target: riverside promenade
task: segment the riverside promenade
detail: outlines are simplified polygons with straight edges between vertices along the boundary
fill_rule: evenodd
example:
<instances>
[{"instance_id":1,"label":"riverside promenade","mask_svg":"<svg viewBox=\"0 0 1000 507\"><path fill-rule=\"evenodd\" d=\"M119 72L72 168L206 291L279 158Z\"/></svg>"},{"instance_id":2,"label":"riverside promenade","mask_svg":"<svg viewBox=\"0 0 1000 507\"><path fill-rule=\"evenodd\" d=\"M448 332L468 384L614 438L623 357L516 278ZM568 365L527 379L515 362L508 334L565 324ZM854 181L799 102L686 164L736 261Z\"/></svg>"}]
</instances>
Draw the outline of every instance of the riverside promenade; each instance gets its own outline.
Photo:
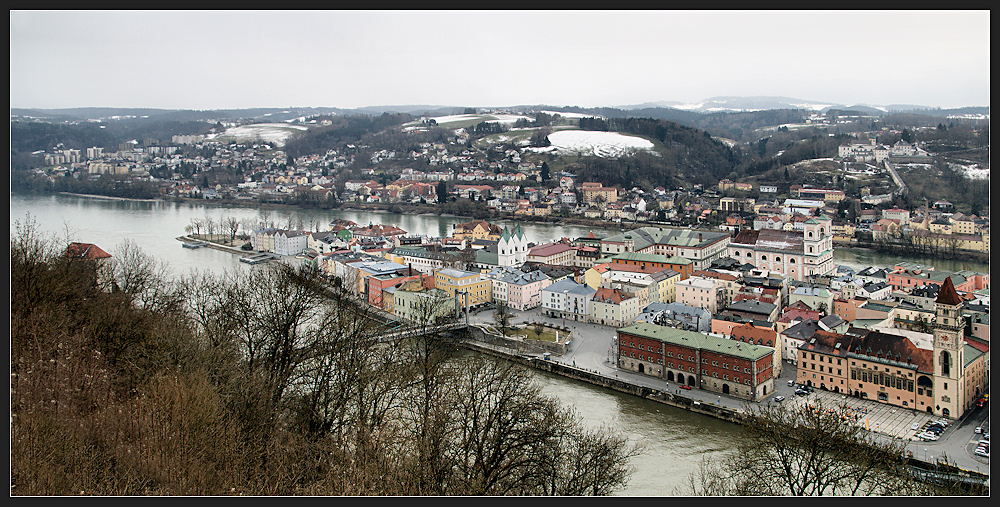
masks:
<instances>
[{"instance_id":1,"label":"riverside promenade","mask_svg":"<svg viewBox=\"0 0 1000 507\"><path fill-rule=\"evenodd\" d=\"M539 322L569 328L572 336L564 354L552 354L546 359L541 351L531 352L476 339L467 342L470 348L519 361L527 366L669 405L736 423L751 402L696 388L685 390L666 380L617 368L614 344L618 328L607 326L548 317L537 309L515 313L510 324L519 325ZM926 442L915 437L929 422L940 419L932 414L817 390L806 396L797 396L787 382L796 378L796 366L785 362L772 394L758 403L775 403L776 396L783 396L786 404L811 404L858 415L853 422L871 431L876 438L901 440L914 460L932 464L945 460L965 471L989 475L989 459L973 454L980 436L974 429L988 423L989 406L968 411L961 420L951 420L938 441ZM491 310L468 316L470 325L495 326Z\"/></svg>"}]
</instances>

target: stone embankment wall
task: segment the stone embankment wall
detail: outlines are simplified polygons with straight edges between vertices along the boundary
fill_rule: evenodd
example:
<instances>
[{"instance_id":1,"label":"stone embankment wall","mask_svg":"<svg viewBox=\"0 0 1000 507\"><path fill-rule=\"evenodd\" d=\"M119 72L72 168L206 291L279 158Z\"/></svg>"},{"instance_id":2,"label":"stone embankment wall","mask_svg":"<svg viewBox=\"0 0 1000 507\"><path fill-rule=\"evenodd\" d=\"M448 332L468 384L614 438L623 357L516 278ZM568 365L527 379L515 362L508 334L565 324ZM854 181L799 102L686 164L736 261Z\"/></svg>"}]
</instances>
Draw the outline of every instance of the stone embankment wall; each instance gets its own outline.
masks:
<instances>
[{"instance_id":1,"label":"stone embankment wall","mask_svg":"<svg viewBox=\"0 0 1000 507\"><path fill-rule=\"evenodd\" d=\"M619 378L613 378L591 371L526 355L538 351L514 348L490 339L482 330L473 327L468 329L472 340L462 340L463 346L476 351L516 362L525 366L548 372L657 402L739 424L742 418L739 412L728 408L703 403L681 395L630 383ZM524 343L508 339L518 345Z\"/></svg>"}]
</instances>

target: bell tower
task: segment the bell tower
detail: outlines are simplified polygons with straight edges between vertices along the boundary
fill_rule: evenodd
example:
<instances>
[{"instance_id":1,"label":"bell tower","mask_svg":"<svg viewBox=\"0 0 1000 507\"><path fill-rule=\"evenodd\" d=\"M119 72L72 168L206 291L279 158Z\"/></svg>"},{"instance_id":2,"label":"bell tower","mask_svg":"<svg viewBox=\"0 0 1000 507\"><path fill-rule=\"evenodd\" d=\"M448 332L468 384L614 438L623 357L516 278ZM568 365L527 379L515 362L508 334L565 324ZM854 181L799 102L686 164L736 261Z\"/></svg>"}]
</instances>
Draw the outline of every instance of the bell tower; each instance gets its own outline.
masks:
<instances>
[{"instance_id":1,"label":"bell tower","mask_svg":"<svg viewBox=\"0 0 1000 507\"><path fill-rule=\"evenodd\" d=\"M965 409L964 376L964 358L963 321L961 315L961 301L950 277L947 277L941 287L935 303L936 315L933 327L934 343L933 347L934 381L934 392L933 413L950 418L960 418Z\"/></svg>"}]
</instances>

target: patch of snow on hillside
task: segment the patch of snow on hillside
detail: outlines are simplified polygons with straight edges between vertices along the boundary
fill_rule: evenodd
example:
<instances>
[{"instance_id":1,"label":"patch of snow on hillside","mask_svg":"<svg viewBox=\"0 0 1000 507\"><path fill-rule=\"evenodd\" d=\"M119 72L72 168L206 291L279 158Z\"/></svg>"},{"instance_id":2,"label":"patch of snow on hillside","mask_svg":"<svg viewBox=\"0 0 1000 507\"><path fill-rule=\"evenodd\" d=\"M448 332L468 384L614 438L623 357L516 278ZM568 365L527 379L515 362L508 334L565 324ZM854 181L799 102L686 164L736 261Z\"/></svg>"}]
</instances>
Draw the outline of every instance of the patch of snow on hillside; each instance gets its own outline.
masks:
<instances>
[{"instance_id":1,"label":"patch of snow on hillside","mask_svg":"<svg viewBox=\"0 0 1000 507\"><path fill-rule=\"evenodd\" d=\"M650 150L654 146L652 142L638 137L628 136L613 132L572 130L564 130L551 133L548 138L551 143L551 147L544 149L529 148L533 151L554 151L561 154L591 155L610 158L624 155L639 150Z\"/></svg>"},{"instance_id":2,"label":"patch of snow on hillside","mask_svg":"<svg viewBox=\"0 0 1000 507\"><path fill-rule=\"evenodd\" d=\"M980 167L977 163L970 166L959 166L959 170L968 178L972 180L989 180L990 175L990 171L988 167Z\"/></svg>"},{"instance_id":3,"label":"patch of snow on hillside","mask_svg":"<svg viewBox=\"0 0 1000 507\"><path fill-rule=\"evenodd\" d=\"M588 118L593 117L604 118L599 115L578 113L570 112L546 111L539 111L543 113L550 115L559 115L565 118Z\"/></svg>"},{"instance_id":4,"label":"patch of snow on hillside","mask_svg":"<svg viewBox=\"0 0 1000 507\"><path fill-rule=\"evenodd\" d=\"M294 131L307 131L308 127L297 125L293 125L282 123L259 123L228 128L227 130L220 134L213 134L205 137L208 139L225 138L232 138L239 142L245 141L258 140L266 142L273 142L280 146L284 145L286 139L297 132Z\"/></svg>"},{"instance_id":5,"label":"patch of snow on hillside","mask_svg":"<svg viewBox=\"0 0 1000 507\"><path fill-rule=\"evenodd\" d=\"M520 119L532 120L531 118L523 115L489 114L459 114L428 118L428 120L433 120L439 125L444 125L450 123L462 122L472 120L479 120L488 122L513 123Z\"/></svg>"},{"instance_id":6,"label":"patch of snow on hillside","mask_svg":"<svg viewBox=\"0 0 1000 507\"><path fill-rule=\"evenodd\" d=\"M804 103L800 104L790 104L797 108L803 109L807 109L811 110L820 111L825 108L835 106L832 104L817 104Z\"/></svg>"},{"instance_id":7,"label":"patch of snow on hillside","mask_svg":"<svg viewBox=\"0 0 1000 507\"><path fill-rule=\"evenodd\" d=\"M698 103L696 104L681 104L670 106L676 109L687 110L696 110L700 109L704 107L704 103Z\"/></svg>"}]
</instances>

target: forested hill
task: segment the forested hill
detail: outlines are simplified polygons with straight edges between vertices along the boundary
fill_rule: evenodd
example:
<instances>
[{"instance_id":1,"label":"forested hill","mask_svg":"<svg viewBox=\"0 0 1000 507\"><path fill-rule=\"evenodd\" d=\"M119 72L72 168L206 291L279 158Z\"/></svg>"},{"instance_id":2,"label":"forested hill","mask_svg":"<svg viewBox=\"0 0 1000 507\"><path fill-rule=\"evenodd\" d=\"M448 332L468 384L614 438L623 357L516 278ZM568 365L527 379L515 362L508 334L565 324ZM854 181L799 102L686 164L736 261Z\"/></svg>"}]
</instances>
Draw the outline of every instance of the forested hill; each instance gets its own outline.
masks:
<instances>
[{"instance_id":1,"label":"forested hill","mask_svg":"<svg viewBox=\"0 0 1000 507\"><path fill-rule=\"evenodd\" d=\"M653 188L660 186L670 188L683 181L689 183L712 184L726 177L740 165L741 157L738 152L714 138L704 131L669 121L650 118L580 118L580 128L584 130L611 131L644 137L657 143L655 154L638 153L633 156L618 159L590 158L581 160L577 175L585 180L598 181L610 186L618 185L624 188L638 187Z\"/></svg>"}]
</instances>

